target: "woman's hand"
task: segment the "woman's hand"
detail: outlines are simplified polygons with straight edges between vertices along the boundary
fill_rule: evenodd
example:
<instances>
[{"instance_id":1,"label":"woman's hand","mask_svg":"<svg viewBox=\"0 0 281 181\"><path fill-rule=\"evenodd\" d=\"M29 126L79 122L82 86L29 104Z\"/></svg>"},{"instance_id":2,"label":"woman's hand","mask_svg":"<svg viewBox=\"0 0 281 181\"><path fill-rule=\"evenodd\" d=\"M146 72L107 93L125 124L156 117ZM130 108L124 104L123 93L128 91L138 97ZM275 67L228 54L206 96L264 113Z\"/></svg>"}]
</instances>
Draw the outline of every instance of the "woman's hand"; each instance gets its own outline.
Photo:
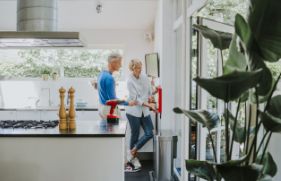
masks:
<instances>
[{"instance_id":1,"label":"woman's hand","mask_svg":"<svg viewBox=\"0 0 281 181\"><path fill-rule=\"evenodd\" d=\"M135 101L129 101L128 104L129 106L133 106L137 105L137 101L133 100Z\"/></svg>"},{"instance_id":2,"label":"woman's hand","mask_svg":"<svg viewBox=\"0 0 281 181\"><path fill-rule=\"evenodd\" d=\"M153 112L157 112L156 105L153 103L149 103L148 106Z\"/></svg>"}]
</instances>

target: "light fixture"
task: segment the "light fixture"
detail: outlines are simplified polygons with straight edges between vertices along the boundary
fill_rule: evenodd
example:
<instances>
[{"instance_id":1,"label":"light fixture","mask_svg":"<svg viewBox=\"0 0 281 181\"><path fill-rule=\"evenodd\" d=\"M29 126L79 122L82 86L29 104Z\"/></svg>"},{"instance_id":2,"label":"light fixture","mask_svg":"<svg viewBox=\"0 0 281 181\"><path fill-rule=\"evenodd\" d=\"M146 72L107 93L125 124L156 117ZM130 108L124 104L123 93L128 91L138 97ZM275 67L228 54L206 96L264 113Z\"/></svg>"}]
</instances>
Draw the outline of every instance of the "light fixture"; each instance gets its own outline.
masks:
<instances>
[{"instance_id":1,"label":"light fixture","mask_svg":"<svg viewBox=\"0 0 281 181\"><path fill-rule=\"evenodd\" d=\"M28 0L17 0L17 31L0 31L0 48L7 47L83 47L83 45L79 38L79 32L65 32L57 31L57 14L58 9L57 0L46 0L42 1Z\"/></svg>"},{"instance_id":2,"label":"light fixture","mask_svg":"<svg viewBox=\"0 0 281 181\"><path fill-rule=\"evenodd\" d=\"M101 14L102 12L103 6L101 2L99 1L98 1L96 6L96 10L97 14Z\"/></svg>"}]
</instances>

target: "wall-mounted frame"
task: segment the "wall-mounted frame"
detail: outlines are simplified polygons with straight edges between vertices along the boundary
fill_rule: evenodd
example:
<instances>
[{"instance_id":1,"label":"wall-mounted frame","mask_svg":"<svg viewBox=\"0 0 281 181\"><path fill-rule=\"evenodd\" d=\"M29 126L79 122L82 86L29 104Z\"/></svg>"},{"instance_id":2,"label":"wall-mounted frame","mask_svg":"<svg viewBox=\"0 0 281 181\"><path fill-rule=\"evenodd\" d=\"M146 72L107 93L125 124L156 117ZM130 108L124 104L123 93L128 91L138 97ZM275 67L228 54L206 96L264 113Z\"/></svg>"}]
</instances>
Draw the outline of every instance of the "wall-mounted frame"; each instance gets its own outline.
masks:
<instances>
[{"instance_id":1,"label":"wall-mounted frame","mask_svg":"<svg viewBox=\"0 0 281 181\"><path fill-rule=\"evenodd\" d=\"M145 60L146 74L151 77L158 78L156 77L160 77L160 70L159 57L158 53L150 53L145 55Z\"/></svg>"}]
</instances>

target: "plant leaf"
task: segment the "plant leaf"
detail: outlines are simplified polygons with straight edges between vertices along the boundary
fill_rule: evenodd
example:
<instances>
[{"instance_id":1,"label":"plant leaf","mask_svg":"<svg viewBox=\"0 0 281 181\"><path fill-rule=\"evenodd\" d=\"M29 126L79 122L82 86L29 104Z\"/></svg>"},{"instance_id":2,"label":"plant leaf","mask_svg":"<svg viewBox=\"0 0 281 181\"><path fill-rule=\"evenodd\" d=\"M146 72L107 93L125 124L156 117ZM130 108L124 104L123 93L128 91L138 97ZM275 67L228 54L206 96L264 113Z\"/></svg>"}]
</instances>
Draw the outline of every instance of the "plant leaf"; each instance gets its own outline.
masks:
<instances>
[{"instance_id":1,"label":"plant leaf","mask_svg":"<svg viewBox=\"0 0 281 181\"><path fill-rule=\"evenodd\" d=\"M249 64L249 69L252 70L263 69L263 74L259 83L258 88L258 94L263 96L267 94L270 91L272 84L273 79L270 71L267 67L262 56L261 56L259 52L261 52L252 33L251 28L244 19L241 15L237 14L235 18L235 30L238 36L239 36L243 43L242 44L244 48L244 49L247 53Z\"/></svg>"},{"instance_id":2,"label":"plant leaf","mask_svg":"<svg viewBox=\"0 0 281 181\"><path fill-rule=\"evenodd\" d=\"M245 46L244 48L246 49L250 47L251 47L252 43L253 43L253 39L252 34L250 27L243 17L239 14L238 13L235 17L235 31L243 42Z\"/></svg>"},{"instance_id":3,"label":"plant leaf","mask_svg":"<svg viewBox=\"0 0 281 181\"><path fill-rule=\"evenodd\" d=\"M228 102L239 98L244 92L253 87L255 87L261 78L262 70L256 70L258 71L248 72L243 72L235 71L229 74L228 74L218 77L210 79L197 78L193 79L203 88L207 91L213 96L226 102Z\"/></svg>"},{"instance_id":4,"label":"plant leaf","mask_svg":"<svg viewBox=\"0 0 281 181\"><path fill-rule=\"evenodd\" d=\"M190 111L181 109L177 107L173 109L175 113L182 114L183 114L193 121L193 122L197 122L201 123L203 127L207 127L208 130L215 128L220 121L219 117L216 113L212 113L208 111L204 110L200 110Z\"/></svg>"},{"instance_id":5,"label":"plant leaf","mask_svg":"<svg viewBox=\"0 0 281 181\"><path fill-rule=\"evenodd\" d=\"M238 166L242 164L242 163L246 161L247 157L247 155L245 155L236 160L230 160L226 162L217 164L217 165L224 166L224 167L227 166Z\"/></svg>"},{"instance_id":6,"label":"plant leaf","mask_svg":"<svg viewBox=\"0 0 281 181\"><path fill-rule=\"evenodd\" d=\"M252 70L262 69L263 71L262 70L262 75L259 83L257 87L258 88L257 91L258 95L265 96L269 93L272 87L273 82L273 78L271 72L267 66L266 67L265 63L260 61L260 63L254 66L258 66Z\"/></svg>"},{"instance_id":7,"label":"plant leaf","mask_svg":"<svg viewBox=\"0 0 281 181\"><path fill-rule=\"evenodd\" d=\"M245 166L227 165L217 165L217 169L218 171L226 181L255 181L258 179L260 172L261 172L259 167L254 165Z\"/></svg>"},{"instance_id":8,"label":"plant leaf","mask_svg":"<svg viewBox=\"0 0 281 181\"><path fill-rule=\"evenodd\" d=\"M261 117L261 120L263 124L263 125L267 131L276 132L281 132L281 119L270 114L271 113L265 112L267 113L262 112L260 113Z\"/></svg>"},{"instance_id":9,"label":"plant leaf","mask_svg":"<svg viewBox=\"0 0 281 181\"><path fill-rule=\"evenodd\" d=\"M261 177L258 181L272 181L272 177L268 175L265 175Z\"/></svg>"},{"instance_id":10,"label":"plant leaf","mask_svg":"<svg viewBox=\"0 0 281 181\"><path fill-rule=\"evenodd\" d=\"M259 47L260 52L254 52L261 54L264 60L273 62L278 61L281 57L281 13L280 9L281 5L281 0L250 0L250 9L248 19L248 23L252 31L252 35L255 39Z\"/></svg>"},{"instance_id":11,"label":"plant leaf","mask_svg":"<svg viewBox=\"0 0 281 181\"><path fill-rule=\"evenodd\" d=\"M209 181L213 181L216 177L216 173L214 167L206 161L190 160L186 160L186 165L187 171L188 171L192 174L193 174L198 177L205 179Z\"/></svg>"},{"instance_id":12,"label":"plant leaf","mask_svg":"<svg viewBox=\"0 0 281 181\"><path fill-rule=\"evenodd\" d=\"M233 133L236 133L234 135L234 141L239 142L237 143L241 143L245 142L246 138L246 133L243 125L242 127L241 124L239 120L237 120L236 129L235 127L235 132L234 131L234 124L235 118L229 110L225 110L228 111L229 119L230 123L230 127ZM226 116L226 113L224 113L224 116Z\"/></svg>"},{"instance_id":13,"label":"plant leaf","mask_svg":"<svg viewBox=\"0 0 281 181\"><path fill-rule=\"evenodd\" d=\"M268 175L272 177L274 177L276 175L277 171L277 166L272 156L268 151L265 155L262 163L263 167L263 173L264 175ZM259 163L261 159L261 155L260 154L257 158L256 163Z\"/></svg>"},{"instance_id":14,"label":"plant leaf","mask_svg":"<svg viewBox=\"0 0 281 181\"><path fill-rule=\"evenodd\" d=\"M270 90L267 94L262 96L258 96L259 100L259 103L263 103L266 102L271 94L272 89L273 91L274 85L272 81L272 85ZM251 102L255 104L257 103L256 100L256 96L254 91L250 91L249 95L250 99Z\"/></svg>"},{"instance_id":15,"label":"plant leaf","mask_svg":"<svg viewBox=\"0 0 281 181\"><path fill-rule=\"evenodd\" d=\"M240 52L239 52L237 44L237 35L235 34L232 39L230 46L229 52L229 56L224 66L224 74L227 74L232 72L236 70L237 71L245 71L247 66L247 62L245 56Z\"/></svg>"},{"instance_id":16,"label":"plant leaf","mask_svg":"<svg viewBox=\"0 0 281 181\"><path fill-rule=\"evenodd\" d=\"M246 102L249 98L250 94L249 91L247 91L245 92L241 95L239 99L241 99L241 103L244 102Z\"/></svg>"},{"instance_id":17,"label":"plant leaf","mask_svg":"<svg viewBox=\"0 0 281 181\"><path fill-rule=\"evenodd\" d=\"M267 110L271 115L281 118L281 95L277 95L277 96L272 97L269 104L268 110Z\"/></svg>"},{"instance_id":18,"label":"plant leaf","mask_svg":"<svg viewBox=\"0 0 281 181\"><path fill-rule=\"evenodd\" d=\"M214 47L219 49L222 50L229 48L229 47L232 37L233 36L229 33L222 32L214 30L202 25L193 25L194 28L200 32L203 36L211 41Z\"/></svg>"}]
</instances>

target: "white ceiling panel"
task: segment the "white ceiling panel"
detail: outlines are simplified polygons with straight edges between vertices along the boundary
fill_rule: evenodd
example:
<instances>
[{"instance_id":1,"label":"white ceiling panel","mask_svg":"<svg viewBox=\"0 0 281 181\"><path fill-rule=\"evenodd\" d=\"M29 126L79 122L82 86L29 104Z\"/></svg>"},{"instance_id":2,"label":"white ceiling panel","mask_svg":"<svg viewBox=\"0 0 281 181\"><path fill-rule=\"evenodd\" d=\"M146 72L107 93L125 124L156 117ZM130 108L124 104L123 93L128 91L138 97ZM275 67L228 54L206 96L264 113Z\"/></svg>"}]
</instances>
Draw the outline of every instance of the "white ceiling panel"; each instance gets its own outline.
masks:
<instances>
[{"instance_id":1,"label":"white ceiling panel","mask_svg":"<svg viewBox=\"0 0 281 181\"><path fill-rule=\"evenodd\" d=\"M156 13L157 5L157 0L99 0L102 5L102 13L98 14L96 11L97 0L58 0L58 30L63 31L71 31L85 29L149 29L153 26ZM0 0L0 31L5 31L9 30L13 31L16 30L16 0Z\"/></svg>"}]
</instances>

